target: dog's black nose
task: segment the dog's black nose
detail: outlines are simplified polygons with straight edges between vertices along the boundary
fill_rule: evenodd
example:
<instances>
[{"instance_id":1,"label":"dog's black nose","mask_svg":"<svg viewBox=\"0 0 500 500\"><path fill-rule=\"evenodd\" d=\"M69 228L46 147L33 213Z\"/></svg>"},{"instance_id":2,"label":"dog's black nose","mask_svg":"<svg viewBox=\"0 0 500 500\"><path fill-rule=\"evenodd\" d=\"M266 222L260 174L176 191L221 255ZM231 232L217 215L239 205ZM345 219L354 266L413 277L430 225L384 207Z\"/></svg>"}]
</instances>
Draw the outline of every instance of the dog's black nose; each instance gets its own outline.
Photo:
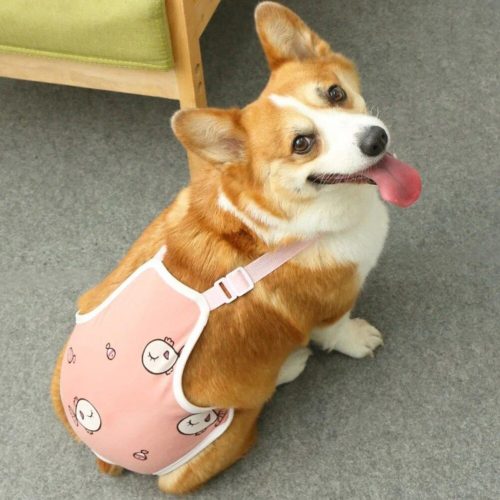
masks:
<instances>
[{"instance_id":1,"label":"dog's black nose","mask_svg":"<svg viewBox=\"0 0 500 500\"><path fill-rule=\"evenodd\" d=\"M388 137L386 131L382 127L376 126L371 126L364 131L361 137L360 141L359 146L362 152L366 155L371 157L376 156L384 152L388 142Z\"/></svg>"}]
</instances>

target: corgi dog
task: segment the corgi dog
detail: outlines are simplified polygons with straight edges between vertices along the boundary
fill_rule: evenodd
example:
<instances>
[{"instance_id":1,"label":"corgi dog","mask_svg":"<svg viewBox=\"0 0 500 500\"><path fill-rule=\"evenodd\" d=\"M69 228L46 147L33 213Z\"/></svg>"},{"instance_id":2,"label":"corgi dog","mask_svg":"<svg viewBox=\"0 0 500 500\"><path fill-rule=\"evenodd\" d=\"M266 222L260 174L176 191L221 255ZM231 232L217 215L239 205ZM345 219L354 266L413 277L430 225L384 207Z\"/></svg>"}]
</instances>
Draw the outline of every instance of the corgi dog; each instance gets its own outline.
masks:
<instances>
[{"instance_id":1,"label":"corgi dog","mask_svg":"<svg viewBox=\"0 0 500 500\"><path fill-rule=\"evenodd\" d=\"M256 28L271 72L268 82L258 99L241 109L195 109L178 111L172 118L172 130L188 152L199 158L199 168L187 187L154 219L116 267L100 284L84 294L78 301L79 313L86 314L99 306L164 244L169 247L162 264L180 281L195 290L207 290L219 278L271 251L298 241L317 238L307 249L255 285L254 289L242 298L213 311L185 366L181 385L188 401L202 407L235 409L232 422L222 435L177 470L158 476L159 489L176 495L194 490L246 454L256 439L256 423L263 406L269 401L278 385L292 381L301 374L311 353L308 345L311 341L326 351L334 350L355 358L369 357L382 342L382 334L365 320L350 317L361 287L382 251L388 228L388 215L384 201L404 207L414 204L422 188L418 172L389 154L390 134L384 122L368 113L354 63L333 49L289 9L275 2L261 2L255 9ZM59 355L52 382L52 395L56 413L74 435L60 397L59 382L62 362L77 366L78 354ZM169 340L158 339L144 366L163 353L162 381L180 355ZM100 472L116 475L123 469L97 458ZM104 340L109 363L116 363L120 352ZM76 399L73 413L78 421L79 405L93 415L89 401ZM212 410L202 415L207 427L215 425L219 412ZM134 457L146 461L149 451L139 448ZM190 419L178 425L189 435ZM96 419L91 428L94 436L99 433Z\"/></svg>"}]
</instances>

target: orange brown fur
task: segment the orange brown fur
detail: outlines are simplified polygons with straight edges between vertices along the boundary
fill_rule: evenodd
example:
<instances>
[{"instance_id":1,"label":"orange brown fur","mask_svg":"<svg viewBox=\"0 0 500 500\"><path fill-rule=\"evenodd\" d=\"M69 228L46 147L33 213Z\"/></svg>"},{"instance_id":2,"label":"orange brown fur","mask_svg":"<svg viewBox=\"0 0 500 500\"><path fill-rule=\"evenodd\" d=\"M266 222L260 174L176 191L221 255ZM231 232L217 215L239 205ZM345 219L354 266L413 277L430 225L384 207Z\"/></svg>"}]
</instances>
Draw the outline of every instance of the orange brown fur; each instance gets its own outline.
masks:
<instances>
[{"instance_id":1,"label":"orange brown fur","mask_svg":"<svg viewBox=\"0 0 500 500\"><path fill-rule=\"evenodd\" d=\"M288 355L299 346L307 345L311 328L323 322L332 323L352 307L358 292L355 267L334 265L317 270L309 269L290 263L256 285L255 290L244 298L211 313L208 323L189 360L184 373L183 385L186 396L193 404L201 406L232 407L238 410L231 428L241 425L240 420L247 420L247 434L242 435L228 431L208 450L195 461L200 461L205 454L213 456L215 452L209 450L229 447L246 451L248 436L255 434L255 422L261 407L273 395L279 370ZM90 312L138 267L152 256L163 243L168 243L168 252L164 261L170 272L188 286L201 291L210 287L217 278L224 275L235 267L246 264L270 249L238 220L219 209L214 209L218 178L213 175L201 175L170 208L163 211L144 232L115 270L96 287L83 295L77 304L82 313ZM207 480L210 476L200 477L201 473L191 476L185 471L183 482L177 484L176 492L187 491ZM53 380L53 391L57 414L64 421L64 413L58 399L58 367ZM297 283L309 283L315 285L302 288L296 295L289 292L297 287ZM221 467L227 460L226 452L220 452ZM187 207L180 209L178 203L188 203ZM253 415L251 424L248 415ZM99 468L105 472L105 465Z\"/></svg>"},{"instance_id":2,"label":"orange brown fur","mask_svg":"<svg viewBox=\"0 0 500 500\"><path fill-rule=\"evenodd\" d=\"M274 92L283 92L305 99L302 88L310 81L335 80L335 73L344 74L359 89L354 65L341 55L332 53L327 44L313 33L314 51L308 60L287 62L260 30L261 39L273 73L261 97L243 110L232 110L225 113L205 111L207 120L213 119L212 134L220 134L217 126L234 128L236 140L222 145L222 156L234 156L234 161L215 166L212 151L205 154L205 161L196 178L146 229L116 268L97 286L84 294L78 302L79 311L84 314L95 308L136 269L153 256L164 243L169 247L164 262L169 271L182 282L200 292L210 288L216 280L236 267L244 265L276 247L279 242L268 241L238 218L219 206L218 198L220 191L243 213L250 202L274 218L285 220L290 217L294 204L307 203L286 192L278 199L269 195L264 187L269 165L288 155L289 140L281 135L283 120L287 120L290 112L271 110L266 96ZM273 273L255 286L254 290L243 298L212 312L207 325L190 357L183 376L183 386L187 398L195 405L236 409L234 421L226 432L203 452L181 468L159 479L160 489L174 493L185 493L199 486L241 457L254 442L258 415L275 390L278 373L285 360L297 347L308 345L311 328L333 323L352 308L359 291L356 265L347 263L341 265L315 247ZM198 154L205 138L195 130L188 130L180 117L173 129L187 148ZM52 381L52 394L56 413L65 422L65 417L59 398L60 357ZM249 214L249 218L265 233L270 230L264 222ZM120 471L97 461L101 472L116 474ZM298 29L303 30L305 25L291 17Z\"/></svg>"}]
</instances>

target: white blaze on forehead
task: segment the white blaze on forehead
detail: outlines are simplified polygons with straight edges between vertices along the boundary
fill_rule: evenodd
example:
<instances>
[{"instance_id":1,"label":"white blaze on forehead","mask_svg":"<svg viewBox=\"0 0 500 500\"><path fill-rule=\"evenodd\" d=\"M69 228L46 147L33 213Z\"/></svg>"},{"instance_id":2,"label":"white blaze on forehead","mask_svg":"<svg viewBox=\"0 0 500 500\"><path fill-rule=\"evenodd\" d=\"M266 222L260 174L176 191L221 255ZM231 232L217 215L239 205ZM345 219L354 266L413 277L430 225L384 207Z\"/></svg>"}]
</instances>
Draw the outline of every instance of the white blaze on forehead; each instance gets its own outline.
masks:
<instances>
[{"instance_id":1,"label":"white blaze on forehead","mask_svg":"<svg viewBox=\"0 0 500 500\"><path fill-rule=\"evenodd\" d=\"M364 130L372 126L379 126L385 129L388 135L387 129L382 121L375 117L363 114L358 114L344 111L340 108L318 108L312 107L291 96L272 94L269 98L275 105L281 108L289 108L311 120L320 136L322 150L320 155L308 164L315 173L333 173L350 174L366 168L378 161L379 157L370 158L364 155L359 148L359 142Z\"/></svg>"}]
</instances>

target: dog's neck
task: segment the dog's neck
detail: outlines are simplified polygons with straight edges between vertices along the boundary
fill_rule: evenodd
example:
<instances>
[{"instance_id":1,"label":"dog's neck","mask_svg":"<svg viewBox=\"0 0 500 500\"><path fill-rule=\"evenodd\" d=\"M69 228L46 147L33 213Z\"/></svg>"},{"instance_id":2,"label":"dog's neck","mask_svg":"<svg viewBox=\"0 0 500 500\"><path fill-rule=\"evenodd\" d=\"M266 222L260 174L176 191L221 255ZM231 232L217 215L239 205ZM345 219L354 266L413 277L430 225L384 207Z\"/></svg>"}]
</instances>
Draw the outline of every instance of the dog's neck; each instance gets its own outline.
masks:
<instances>
[{"instance_id":1,"label":"dog's neck","mask_svg":"<svg viewBox=\"0 0 500 500\"><path fill-rule=\"evenodd\" d=\"M352 190L345 189L329 196L327 192L312 203L290 207L288 214L278 215L271 212L256 200L249 197L242 203L237 204L221 186L218 190L217 201L218 208L228 216L234 217L269 245L278 245L291 239L306 239L313 238L320 233L333 237L350 230L355 230L366 218L375 205L379 205L380 201L373 187L369 186L353 186Z\"/></svg>"},{"instance_id":2,"label":"dog's neck","mask_svg":"<svg viewBox=\"0 0 500 500\"><path fill-rule=\"evenodd\" d=\"M345 186L339 190L326 191L312 203L298 204L288 214L267 208L266 203L260 203L259 196L252 197L252 192L239 193L229 190L213 170L192 183L190 197L196 219L192 222L205 228L209 227L216 239L226 241L237 251L251 259L269 251L297 240L311 239L322 233L322 243L306 252L306 259L298 259L314 267L325 261L325 254L341 261L352 261L360 263L360 271L363 278L374 264L376 257L366 254L367 250L366 234L371 241L368 247L381 247L387 230L386 210L373 186Z\"/></svg>"}]
</instances>

